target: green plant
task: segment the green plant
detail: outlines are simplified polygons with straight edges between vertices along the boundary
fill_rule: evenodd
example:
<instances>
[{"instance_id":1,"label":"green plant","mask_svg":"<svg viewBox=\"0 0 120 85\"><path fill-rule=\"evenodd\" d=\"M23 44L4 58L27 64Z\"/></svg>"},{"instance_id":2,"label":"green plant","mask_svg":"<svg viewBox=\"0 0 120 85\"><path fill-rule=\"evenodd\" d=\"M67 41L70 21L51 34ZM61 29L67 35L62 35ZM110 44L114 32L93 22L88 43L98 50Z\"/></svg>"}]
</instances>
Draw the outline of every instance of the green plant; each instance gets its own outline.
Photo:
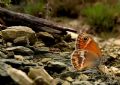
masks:
<instances>
[{"instance_id":1,"label":"green plant","mask_svg":"<svg viewBox=\"0 0 120 85\"><path fill-rule=\"evenodd\" d=\"M65 17L63 16L67 17L72 18L77 18L79 16L80 10L80 4L81 0L73 0L75 1L71 0L52 0L48 3L50 3L51 11L51 15L53 16L62 17L60 16Z\"/></svg>"},{"instance_id":2,"label":"green plant","mask_svg":"<svg viewBox=\"0 0 120 85\"><path fill-rule=\"evenodd\" d=\"M119 3L114 4L112 7L112 9L115 15L120 16L120 1L117 2Z\"/></svg>"},{"instance_id":3,"label":"green plant","mask_svg":"<svg viewBox=\"0 0 120 85\"><path fill-rule=\"evenodd\" d=\"M11 0L0 0L0 7L9 7L10 3L11 3Z\"/></svg>"},{"instance_id":4,"label":"green plant","mask_svg":"<svg viewBox=\"0 0 120 85\"><path fill-rule=\"evenodd\" d=\"M11 0L0 0L0 3L10 4Z\"/></svg>"},{"instance_id":5,"label":"green plant","mask_svg":"<svg viewBox=\"0 0 120 85\"><path fill-rule=\"evenodd\" d=\"M27 3L27 4L24 8L24 12L30 14L34 15L38 15L40 12L43 13L45 9L44 10L45 4L44 0L38 0L37 2L31 3Z\"/></svg>"},{"instance_id":6,"label":"green plant","mask_svg":"<svg viewBox=\"0 0 120 85\"><path fill-rule=\"evenodd\" d=\"M87 21L90 25L94 26L95 30L95 31L99 32L104 31L111 31L114 25L115 25L114 20L114 12L110 10L112 8L108 5L107 5L100 3L98 3L92 6L89 6L85 8L83 8L81 12L83 16L84 15L85 16Z\"/></svg>"}]
</instances>

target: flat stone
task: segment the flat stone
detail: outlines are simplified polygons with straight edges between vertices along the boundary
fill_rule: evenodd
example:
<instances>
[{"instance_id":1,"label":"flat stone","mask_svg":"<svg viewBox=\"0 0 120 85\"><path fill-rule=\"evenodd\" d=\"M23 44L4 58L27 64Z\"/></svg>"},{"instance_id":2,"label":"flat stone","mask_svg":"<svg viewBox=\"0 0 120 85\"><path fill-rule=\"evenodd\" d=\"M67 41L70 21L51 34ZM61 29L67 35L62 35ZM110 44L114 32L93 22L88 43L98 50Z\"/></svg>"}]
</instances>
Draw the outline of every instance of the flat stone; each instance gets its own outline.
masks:
<instances>
[{"instance_id":1,"label":"flat stone","mask_svg":"<svg viewBox=\"0 0 120 85\"><path fill-rule=\"evenodd\" d=\"M24 59L24 57L20 55L14 55L14 58L17 60L23 61Z\"/></svg>"},{"instance_id":2,"label":"flat stone","mask_svg":"<svg viewBox=\"0 0 120 85\"><path fill-rule=\"evenodd\" d=\"M7 47L11 47L12 45L12 43L11 42L7 42L6 45Z\"/></svg>"},{"instance_id":3,"label":"flat stone","mask_svg":"<svg viewBox=\"0 0 120 85\"><path fill-rule=\"evenodd\" d=\"M33 49L35 53L36 54L49 53L50 51L49 47L38 47L40 48L33 47Z\"/></svg>"},{"instance_id":4,"label":"flat stone","mask_svg":"<svg viewBox=\"0 0 120 85\"><path fill-rule=\"evenodd\" d=\"M4 54L4 53L0 51L0 59L3 58L8 58L8 56Z\"/></svg>"},{"instance_id":5,"label":"flat stone","mask_svg":"<svg viewBox=\"0 0 120 85\"><path fill-rule=\"evenodd\" d=\"M31 28L23 26L10 26L12 27L8 27L7 29L0 31L2 32L2 36L4 40L7 40L12 41L18 37L20 37L24 36L28 37L28 38L30 42L30 43L34 43L37 39L36 38L36 34L35 33Z\"/></svg>"},{"instance_id":6,"label":"flat stone","mask_svg":"<svg viewBox=\"0 0 120 85\"><path fill-rule=\"evenodd\" d=\"M67 68L66 64L65 64L61 62L54 62L52 61L48 63L46 67L45 65L45 68L46 70L55 72L60 73L66 69Z\"/></svg>"},{"instance_id":7,"label":"flat stone","mask_svg":"<svg viewBox=\"0 0 120 85\"><path fill-rule=\"evenodd\" d=\"M28 62L20 61L19 61L15 59L1 59L0 62L2 62L12 66L12 67L16 67L16 68L21 66L25 67L23 66L37 66L35 65L37 64Z\"/></svg>"},{"instance_id":8,"label":"flat stone","mask_svg":"<svg viewBox=\"0 0 120 85\"><path fill-rule=\"evenodd\" d=\"M88 81L76 81L71 84L73 85L94 85L92 84Z\"/></svg>"},{"instance_id":9,"label":"flat stone","mask_svg":"<svg viewBox=\"0 0 120 85\"><path fill-rule=\"evenodd\" d=\"M21 46L18 46L14 47L9 47L5 49L8 51L14 51L15 54L22 55L33 55L34 53L32 50L26 47Z\"/></svg>"},{"instance_id":10,"label":"flat stone","mask_svg":"<svg viewBox=\"0 0 120 85\"><path fill-rule=\"evenodd\" d=\"M76 39L78 35L77 33L67 31L69 32L66 33L70 34L72 39Z\"/></svg>"},{"instance_id":11,"label":"flat stone","mask_svg":"<svg viewBox=\"0 0 120 85\"><path fill-rule=\"evenodd\" d=\"M28 44L29 42L26 36L20 36L22 37L17 37L16 40L15 38L13 42L18 45L23 45L24 46Z\"/></svg>"},{"instance_id":12,"label":"flat stone","mask_svg":"<svg viewBox=\"0 0 120 85\"><path fill-rule=\"evenodd\" d=\"M81 80L85 80L89 79L89 76L88 76L84 74L80 74L82 75L78 76L78 79Z\"/></svg>"},{"instance_id":13,"label":"flat stone","mask_svg":"<svg viewBox=\"0 0 120 85\"><path fill-rule=\"evenodd\" d=\"M52 60L52 58L44 58L40 61L43 63L46 63Z\"/></svg>"},{"instance_id":14,"label":"flat stone","mask_svg":"<svg viewBox=\"0 0 120 85\"><path fill-rule=\"evenodd\" d=\"M7 72L7 68L11 67L10 66L2 62L0 62L0 77L7 77L8 76Z\"/></svg>"},{"instance_id":15,"label":"flat stone","mask_svg":"<svg viewBox=\"0 0 120 85\"><path fill-rule=\"evenodd\" d=\"M34 47L38 48L43 47L46 45L41 41L37 41L36 43L35 41Z\"/></svg>"},{"instance_id":16,"label":"flat stone","mask_svg":"<svg viewBox=\"0 0 120 85\"><path fill-rule=\"evenodd\" d=\"M62 85L71 85L68 81L64 81Z\"/></svg>"},{"instance_id":17,"label":"flat stone","mask_svg":"<svg viewBox=\"0 0 120 85\"><path fill-rule=\"evenodd\" d=\"M38 34L37 32L38 39L43 41L45 44L45 45L49 46L54 44L55 42L55 41L54 37L50 34L46 32L39 32Z\"/></svg>"},{"instance_id":18,"label":"flat stone","mask_svg":"<svg viewBox=\"0 0 120 85\"><path fill-rule=\"evenodd\" d=\"M47 32L40 32L37 34L39 37L48 38L54 39L54 37L50 34Z\"/></svg>"},{"instance_id":19,"label":"flat stone","mask_svg":"<svg viewBox=\"0 0 120 85\"><path fill-rule=\"evenodd\" d=\"M110 67L109 71L111 71L111 73L115 75L120 76L120 69L115 67Z\"/></svg>"},{"instance_id":20,"label":"flat stone","mask_svg":"<svg viewBox=\"0 0 120 85\"><path fill-rule=\"evenodd\" d=\"M120 46L120 39L116 39L113 43L114 44Z\"/></svg>"},{"instance_id":21,"label":"flat stone","mask_svg":"<svg viewBox=\"0 0 120 85\"><path fill-rule=\"evenodd\" d=\"M69 76L70 77L66 77L66 80L70 82L71 82L75 81Z\"/></svg>"}]
</instances>

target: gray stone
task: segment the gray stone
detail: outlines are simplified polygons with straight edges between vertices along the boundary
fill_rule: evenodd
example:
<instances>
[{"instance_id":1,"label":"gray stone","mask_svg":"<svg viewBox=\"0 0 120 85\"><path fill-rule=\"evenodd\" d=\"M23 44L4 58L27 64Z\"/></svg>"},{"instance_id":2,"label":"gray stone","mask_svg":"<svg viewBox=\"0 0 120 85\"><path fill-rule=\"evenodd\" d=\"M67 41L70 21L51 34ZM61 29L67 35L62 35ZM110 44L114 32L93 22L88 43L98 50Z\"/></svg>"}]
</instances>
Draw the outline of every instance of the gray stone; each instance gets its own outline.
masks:
<instances>
[{"instance_id":1,"label":"gray stone","mask_svg":"<svg viewBox=\"0 0 120 85\"><path fill-rule=\"evenodd\" d=\"M8 56L4 54L4 53L0 51L0 58L8 58Z\"/></svg>"},{"instance_id":2,"label":"gray stone","mask_svg":"<svg viewBox=\"0 0 120 85\"><path fill-rule=\"evenodd\" d=\"M44 58L40 61L43 63L44 63L48 62L52 60L52 58Z\"/></svg>"},{"instance_id":3,"label":"gray stone","mask_svg":"<svg viewBox=\"0 0 120 85\"><path fill-rule=\"evenodd\" d=\"M31 28L23 26L10 26L12 27L8 27L7 29L1 31L2 33L2 38L3 36L4 40L8 40L12 41L18 37L27 36L30 42L30 43L34 43L36 40L36 34L35 33Z\"/></svg>"},{"instance_id":4,"label":"gray stone","mask_svg":"<svg viewBox=\"0 0 120 85\"><path fill-rule=\"evenodd\" d=\"M49 38L54 39L54 37L50 34L47 32L40 32L36 35L38 35L38 37Z\"/></svg>"},{"instance_id":5,"label":"gray stone","mask_svg":"<svg viewBox=\"0 0 120 85\"><path fill-rule=\"evenodd\" d=\"M68 43L68 44L71 50L74 50L75 48L75 42L72 42Z\"/></svg>"},{"instance_id":6,"label":"gray stone","mask_svg":"<svg viewBox=\"0 0 120 85\"><path fill-rule=\"evenodd\" d=\"M84 80L85 82L88 78L89 80L89 76L85 75L86 74L82 74L79 76L78 77L79 80Z\"/></svg>"},{"instance_id":7,"label":"gray stone","mask_svg":"<svg viewBox=\"0 0 120 85\"><path fill-rule=\"evenodd\" d=\"M10 66L2 62L0 62L0 77L7 77L8 76L7 72L7 68L11 67Z\"/></svg>"},{"instance_id":8,"label":"gray stone","mask_svg":"<svg viewBox=\"0 0 120 85\"><path fill-rule=\"evenodd\" d=\"M71 79L73 78L69 76L65 78L67 81L72 82L75 80Z\"/></svg>"},{"instance_id":9,"label":"gray stone","mask_svg":"<svg viewBox=\"0 0 120 85\"><path fill-rule=\"evenodd\" d=\"M37 48L35 47L33 48L36 55L37 54L42 54L43 56L43 53L49 53L50 52L49 47L41 47Z\"/></svg>"},{"instance_id":10,"label":"gray stone","mask_svg":"<svg viewBox=\"0 0 120 85\"><path fill-rule=\"evenodd\" d=\"M28 38L25 36L20 36L22 37L17 37L16 40L15 38L13 42L18 45L25 45L29 44Z\"/></svg>"},{"instance_id":11,"label":"gray stone","mask_svg":"<svg viewBox=\"0 0 120 85\"><path fill-rule=\"evenodd\" d=\"M19 61L15 59L1 59L0 62L2 62L10 65L17 68L17 67L21 66L25 67L23 66L36 66L36 64L34 63L27 62L23 61Z\"/></svg>"},{"instance_id":12,"label":"gray stone","mask_svg":"<svg viewBox=\"0 0 120 85\"><path fill-rule=\"evenodd\" d=\"M39 51L44 51L49 52L49 48L47 47L41 47L40 46Z\"/></svg>"},{"instance_id":13,"label":"gray stone","mask_svg":"<svg viewBox=\"0 0 120 85\"><path fill-rule=\"evenodd\" d=\"M46 45L41 41L37 41L36 43L35 41L34 47L38 48L43 47Z\"/></svg>"},{"instance_id":14,"label":"gray stone","mask_svg":"<svg viewBox=\"0 0 120 85\"><path fill-rule=\"evenodd\" d=\"M76 81L71 84L73 85L94 85L92 84L88 81Z\"/></svg>"},{"instance_id":15,"label":"gray stone","mask_svg":"<svg viewBox=\"0 0 120 85\"><path fill-rule=\"evenodd\" d=\"M37 35L39 40L42 40L45 44L45 45L49 46L54 44L55 42L55 41L54 37L50 34L46 32L39 32Z\"/></svg>"},{"instance_id":16,"label":"gray stone","mask_svg":"<svg viewBox=\"0 0 120 85\"><path fill-rule=\"evenodd\" d=\"M66 69L67 68L66 64L65 64L61 62L56 62L50 61L52 62L49 62L45 68L47 70L55 72L60 73Z\"/></svg>"},{"instance_id":17,"label":"gray stone","mask_svg":"<svg viewBox=\"0 0 120 85\"><path fill-rule=\"evenodd\" d=\"M64 81L62 85L71 85L68 81Z\"/></svg>"},{"instance_id":18,"label":"gray stone","mask_svg":"<svg viewBox=\"0 0 120 85\"><path fill-rule=\"evenodd\" d=\"M61 79L65 79L65 78L70 76L70 77L74 79L80 75L80 73L76 71L71 71L73 72L67 71L62 73L61 73L60 77Z\"/></svg>"},{"instance_id":19,"label":"gray stone","mask_svg":"<svg viewBox=\"0 0 120 85\"><path fill-rule=\"evenodd\" d=\"M6 45L7 47L11 47L12 45L12 43L11 42L7 42Z\"/></svg>"},{"instance_id":20,"label":"gray stone","mask_svg":"<svg viewBox=\"0 0 120 85\"><path fill-rule=\"evenodd\" d=\"M34 53L32 50L26 47L21 46L18 46L14 47L9 47L5 49L8 51L14 51L15 54L22 55L33 55Z\"/></svg>"}]
</instances>

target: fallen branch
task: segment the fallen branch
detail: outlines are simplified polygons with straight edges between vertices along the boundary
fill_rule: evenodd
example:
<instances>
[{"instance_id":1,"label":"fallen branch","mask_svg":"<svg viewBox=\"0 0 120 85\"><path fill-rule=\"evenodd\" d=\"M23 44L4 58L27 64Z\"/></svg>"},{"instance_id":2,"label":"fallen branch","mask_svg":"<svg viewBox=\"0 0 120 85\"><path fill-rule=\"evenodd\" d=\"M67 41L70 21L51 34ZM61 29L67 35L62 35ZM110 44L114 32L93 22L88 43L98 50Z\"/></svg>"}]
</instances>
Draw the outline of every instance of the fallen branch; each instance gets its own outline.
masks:
<instances>
[{"instance_id":1,"label":"fallen branch","mask_svg":"<svg viewBox=\"0 0 120 85\"><path fill-rule=\"evenodd\" d=\"M38 32L39 31L44 31L49 32L56 33L60 34L58 33L66 33L66 31L77 32L73 29L65 27L52 23L52 22L45 19L40 18L27 14L19 13L8 10L0 7L0 18L8 25L19 25L31 27L34 31Z\"/></svg>"}]
</instances>

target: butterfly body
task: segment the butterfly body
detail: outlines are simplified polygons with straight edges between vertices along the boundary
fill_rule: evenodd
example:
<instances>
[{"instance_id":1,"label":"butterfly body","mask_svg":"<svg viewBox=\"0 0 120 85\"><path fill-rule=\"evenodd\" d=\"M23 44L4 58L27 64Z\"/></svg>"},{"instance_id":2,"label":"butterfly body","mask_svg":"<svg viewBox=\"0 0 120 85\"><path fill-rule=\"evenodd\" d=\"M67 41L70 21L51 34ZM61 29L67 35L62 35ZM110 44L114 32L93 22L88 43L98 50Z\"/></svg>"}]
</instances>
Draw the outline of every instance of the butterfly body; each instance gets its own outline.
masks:
<instances>
[{"instance_id":1,"label":"butterfly body","mask_svg":"<svg viewBox=\"0 0 120 85\"><path fill-rule=\"evenodd\" d=\"M100 49L97 44L90 35L89 35L85 33L81 33L83 34L79 34L77 39L76 40L76 46L74 51L73 52L71 56L71 62L73 66L76 70L81 70L87 68L92 67L96 65L97 65L99 64L95 64L97 60L101 58L101 53Z\"/></svg>"}]
</instances>

